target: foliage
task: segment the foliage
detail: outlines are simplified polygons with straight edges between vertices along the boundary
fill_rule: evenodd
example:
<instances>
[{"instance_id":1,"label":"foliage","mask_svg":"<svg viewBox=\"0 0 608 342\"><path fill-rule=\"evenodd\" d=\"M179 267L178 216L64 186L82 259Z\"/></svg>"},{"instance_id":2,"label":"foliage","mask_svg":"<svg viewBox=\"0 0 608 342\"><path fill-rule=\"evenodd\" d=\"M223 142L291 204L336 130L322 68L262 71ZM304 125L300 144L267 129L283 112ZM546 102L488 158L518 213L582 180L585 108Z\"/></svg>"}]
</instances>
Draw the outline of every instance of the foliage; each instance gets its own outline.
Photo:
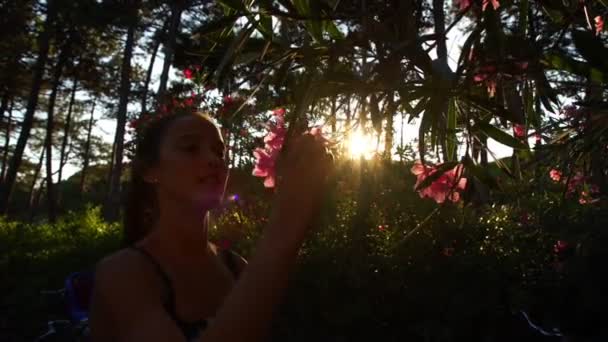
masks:
<instances>
[{"instance_id":1,"label":"foliage","mask_svg":"<svg viewBox=\"0 0 608 342\"><path fill-rule=\"evenodd\" d=\"M0 222L0 272L3 280L0 286L2 315L3 338L11 340L11 336L19 340L32 339L46 329L46 319L60 318L62 306L56 299L49 318L49 307L53 302L52 298L47 298L39 292L43 290L54 290L62 287L66 276L75 271L91 270L100 258L118 248L120 240L119 228L118 224L109 224L100 219L100 207L90 207L80 212L71 212L65 215L54 225L43 223L34 224L12 221L2 218Z\"/></svg>"}]
</instances>

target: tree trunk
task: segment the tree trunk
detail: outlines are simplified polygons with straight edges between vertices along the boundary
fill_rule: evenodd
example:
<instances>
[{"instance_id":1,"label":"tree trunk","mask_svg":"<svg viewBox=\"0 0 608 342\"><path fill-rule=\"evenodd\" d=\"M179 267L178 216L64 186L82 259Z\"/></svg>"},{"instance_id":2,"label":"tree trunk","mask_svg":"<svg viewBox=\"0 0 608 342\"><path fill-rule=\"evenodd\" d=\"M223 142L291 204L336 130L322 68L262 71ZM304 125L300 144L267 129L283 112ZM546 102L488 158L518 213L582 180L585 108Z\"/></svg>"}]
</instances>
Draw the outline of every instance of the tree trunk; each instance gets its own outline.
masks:
<instances>
[{"instance_id":1,"label":"tree trunk","mask_svg":"<svg viewBox=\"0 0 608 342\"><path fill-rule=\"evenodd\" d=\"M8 111L8 116L7 120L6 133L4 145L4 150L2 158L2 168L0 172L0 184L4 180L7 167L8 154L10 139L11 130L12 114L14 103L12 98L10 104Z\"/></svg>"},{"instance_id":2,"label":"tree trunk","mask_svg":"<svg viewBox=\"0 0 608 342\"><path fill-rule=\"evenodd\" d=\"M6 111L8 107L10 98L8 90L2 97L2 98L0 101L0 122L2 122L4 118L4 114Z\"/></svg>"},{"instance_id":3,"label":"tree trunk","mask_svg":"<svg viewBox=\"0 0 608 342\"><path fill-rule=\"evenodd\" d=\"M445 15L443 6L444 4L444 0L433 0L433 7L434 29L436 37L437 47L437 68L440 70L449 70L446 40L445 31ZM447 150L446 137L446 133L441 133L439 136L439 145L441 148L441 156L444 162L451 160ZM447 121L446 121L448 106L447 97L441 97L442 104L441 113L443 113L443 120L440 121L440 125L445 128Z\"/></svg>"},{"instance_id":4,"label":"tree trunk","mask_svg":"<svg viewBox=\"0 0 608 342\"><path fill-rule=\"evenodd\" d=\"M332 100L331 109L331 130L332 134L335 134L336 130L337 118L337 112L336 105L337 99L335 96Z\"/></svg>"},{"instance_id":5,"label":"tree trunk","mask_svg":"<svg viewBox=\"0 0 608 342\"><path fill-rule=\"evenodd\" d=\"M443 6L444 4L444 0L433 0L433 13L435 30L437 45L437 57L441 64L448 65L447 50L445 32L445 15Z\"/></svg>"},{"instance_id":6,"label":"tree trunk","mask_svg":"<svg viewBox=\"0 0 608 342\"><path fill-rule=\"evenodd\" d=\"M109 190L105 213L106 219L113 221L117 220L119 211L120 199L120 182L122 173L123 159L124 138L127 115L127 107L129 98L130 88L131 60L133 52L135 36L136 23L134 21L128 28L121 70L120 96L117 115L117 124L114 142L115 147L113 155L109 186Z\"/></svg>"},{"instance_id":7,"label":"tree trunk","mask_svg":"<svg viewBox=\"0 0 608 342\"><path fill-rule=\"evenodd\" d=\"M402 164L404 156L403 150L404 146L404 125L405 115L402 111L401 116L400 128L401 126L400 134L400 149L402 150L400 154L399 155L400 161Z\"/></svg>"},{"instance_id":8,"label":"tree trunk","mask_svg":"<svg viewBox=\"0 0 608 342\"><path fill-rule=\"evenodd\" d=\"M81 197L84 192L84 187L86 176L88 170L89 164L89 160L91 135L94 119L94 114L96 99L95 99L92 106L90 118L87 131L87 138L85 144L85 149L83 159L83 164L79 186L79 193Z\"/></svg>"},{"instance_id":9,"label":"tree trunk","mask_svg":"<svg viewBox=\"0 0 608 342\"><path fill-rule=\"evenodd\" d=\"M69 137L71 124L72 115L73 107L75 100L75 95L77 88L78 81L74 78L73 84L70 101L68 106L68 110L67 115L65 121L64 131L60 153L60 161L58 173L58 179L57 183L60 184L62 180L62 174L63 168L67 161L66 149ZM60 195L57 202L60 202Z\"/></svg>"},{"instance_id":10,"label":"tree trunk","mask_svg":"<svg viewBox=\"0 0 608 342\"><path fill-rule=\"evenodd\" d=\"M55 19L56 14L55 5L55 0L47 0L47 14L43 29L40 33L39 38L39 50L32 78L32 86L29 93L26 111L24 115L18 140L4 180L0 185L0 214L6 213L11 194L23 156L24 152L31 130L38 101L38 97L42 82L45 66L48 58L49 44L52 25Z\"/></svg>"},{"instance_id":11,"label":"tree trunk","mask_svg":"<svg viewBox=\"0 0 608 342\"><path fill-rule=\"evenodd\" d=\"M30 219L31 221L34 217L40 206L41 199L43 194L46 190L45 186L46 182L41 182L40 186L39 186L37 191L35 193L34 198L34 202L31 210L30 211Z\"/></svg>"},{"instance_id":12,"label":"tree trunk","mask_svg":"<svg viewBox=\"0 0 608 342\"><path fill-rule=\"evenodd\" d=\"M29 196L28 208L30 212L31 213L32 213L34 205L35 199L35 192L36 184L37 182L41 171L46 149L46 142L45 140L42 150L41 150L39 159L37 164L32 182L30 187Z\"/></svg>"},{"instance_id":13,"label":"tree trunk","mask_svg":"<svg viewBox=\"0 0 608 342\"><path fill-rule=\"evenodd\" d=\"M109 199L109 186L111 182L114 162L114 157L116 149L116 140L114 140L112 146L109 164L108 167L106 181L106 185L108 188L108 192L106 195Z\"/></svg>"},{"instance_id":14,"label":"tree trunk","mask_svg":"<svg viewBox=\"0 0 608 342\"><path fill-rule=\"evenodd\" d=\"M53 134L54 128L54 113L56 98L59 86L61 82L61 78L64 66L67 61L70 47L69 48L69 42L65 44L60 53L53 77L52 84L52 90L49 98L47 119L45 144L46 154L46 170L48 218L50 223L55 223L57 214L55 191L53 182L52 161Z\"/></svg>"},{"instance_id":15,"label":"tree trunk","mask_svg":"<svg viewBox=\"0 0 608 342\"><path fill-rule=\"evenodd\" d=\"M160 45L165 31L167 22L165 21L162 28L158 30L154 40L154 44L149 65L147 70L145 82L144 83L141 106L141 112L143 113L147 111L147 97L153 69Z\"/></svg>"},{"instance_id":16,"label":"tree trunk","mask_svg":"<svg viewBox=\"0 0 608 342\"><path fill-rule=\"evenodd\" d=\"M169 30L164 43L165 56L164 61L163 68L160 79L160 83L157 95L158 101L162 101L166 91L169 71L173 60L174 50L176 39L178 33L181 20L181 16L184 9L184 1L180 0L171 2L171 16L169 26Z\"/></svg>"}]
</instances>

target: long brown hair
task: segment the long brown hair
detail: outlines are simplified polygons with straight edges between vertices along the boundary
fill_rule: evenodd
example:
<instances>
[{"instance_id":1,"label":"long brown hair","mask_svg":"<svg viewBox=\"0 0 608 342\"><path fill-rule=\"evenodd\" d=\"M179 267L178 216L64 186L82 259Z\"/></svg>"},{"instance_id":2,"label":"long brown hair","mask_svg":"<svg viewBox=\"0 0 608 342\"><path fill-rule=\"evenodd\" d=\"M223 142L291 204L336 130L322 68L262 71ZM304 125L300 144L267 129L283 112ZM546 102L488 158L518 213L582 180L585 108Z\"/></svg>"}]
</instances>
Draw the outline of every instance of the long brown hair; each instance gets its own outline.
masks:
<instances>
[{"instance_id":1,"label":"long brown hair","mask_svg":"<svg viewBox=\"0 0 608 342\"><path fill-rule=\"evenodd\" d=\"M159 162L160 156L160 148L169 127L177 118L189 115L195 115L214 124L210 117L203 113L197 112L180 112L175 114L161 117L149 122L138 134L134 157L131 164L131 172L125 202L123 220L123 244L132 245L146 236L152 228L157 217L158 209L155 187L144 180L145 171Z\"/></svg>"}]
</instances>

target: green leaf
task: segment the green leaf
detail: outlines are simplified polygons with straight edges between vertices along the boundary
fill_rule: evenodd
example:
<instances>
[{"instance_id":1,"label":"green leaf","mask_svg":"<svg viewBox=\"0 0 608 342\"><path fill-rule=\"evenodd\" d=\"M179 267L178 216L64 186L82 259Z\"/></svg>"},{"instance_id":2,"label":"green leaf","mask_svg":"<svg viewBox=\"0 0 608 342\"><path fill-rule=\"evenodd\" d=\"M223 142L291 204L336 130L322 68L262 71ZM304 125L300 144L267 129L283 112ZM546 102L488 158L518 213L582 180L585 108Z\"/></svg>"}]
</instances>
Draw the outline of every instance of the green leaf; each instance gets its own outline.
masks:
<instances>
[{"instance_id":1,"label":"green leaf","mask_svg":"<svg viewBox=\"0 0 608 342\"><path fill-rule=\"evenodd\" d=\"M519 34L523 37L527 36L526 35L528 23L529 0L521 0L520 4L519 13L520 11L519 24Z\"/></svg>"},{"instance_id":2,"label":"green leaf","mask_svg":"<svg viewBox=\"0 0 608 342\"><path fill-rule=\"evenodd\" d=\"M466 171L470 173L476 178L483 184L491 188L500 189L500 185L497 181L495 176L490 172L490 168L480 166L475 164L471 158L469 157L463 159L463 163Z\"/></svg>"},{"instance_id":3,"label":"green leaf","mask_svg":"<svg viewBox=\"0 0 608 342\"><path fill-rule=\"evenodd\" d=\"M273 35L272 16L268 15L260 15L260 19L258 23L258 29L267 40L272 41Z\"/></svg>"},{"instance_id":4,"label":"green leaf","mask_svg":"<svg viewBox=\"0 0 608 342\"><path fill-rule=\"evenodd\" d=\"M523 94L525 113L526 117L530 123L531 126L537 129L540 129L541 121L541 113L535 110L534 106L535 100L529 84L530 83L526 82L523 89Z\"/></svg>"},{"instance_id":5,"label":"green leaf","mask_svg":"<svg viewBox=\"0 0 608 342\"><path fill-rule=\"evenodd\" d=\"M608 75L599 69L593 67L587 63L577 61L570 57L558 52L548 52L543 59L543 62L551 69L559 70L568 72L579 76L584 77L596 82L608 82Z\"/></svg>"},{"instance_id":6,"label":"green leaf","mask_svg":"<svg viewBox=\"0 0 608 342\"><path fill-rule=\"evenodd\" d=\"M225 6L234 10L242 12L247 12L246 7L243 1L239 0L219 0L220 3Z\"/></svg>"},{"instance_id":7,"label":"green leaf","mask_svg":"<svg viewBox=\"0 0 608 342\"><path fill-rule=\"evenodd\" d=\"M464 44L459 57L458 66L456 73L458 78L466 68L469 62L468 58L470 54L471 49L473 46L478 40L482 31L482 25L477 25L476 27L467 38Z\"/></svg>"},{"instance_id":8,"label":"green leaf","mask_svg":"<svg viewBox=\"0 0 608 342\"><path fill-rule=\"evenodd\" d=\"M219 84L223 77L223 72L228 63L233 60L235 55L239 52L251 35L254 29L254 26L246 26L235 36L225 52L219 65L215 72L216 82Z\"/></svg>"},{"instance_id":9,"label":"green leaf","mask_svg":"<svg viewBox=\"0 0 608 342\"><path fill-rule=\"evenodd\" d=\"M415 191L421 190L431 185L435 181L439 179L444 173L454 168L458 165L458 162L450 161L451 162L446 162L438 166L437 167L435 172L425 178L415 189Z\"/></svg>"},{"instance_id":10,"label":"green leaf","mask_svg":"<svg viewBox=\"0 0 608 342\"><path fill-rule=\"evenodd\" d=\"M482 97L474 95L467 95L463 98L469 102L469 104L490 114L507 120L513 122L521 124L525 123L522 118L515 115L513 113L502 106L498 105L494 102L489 100L485 97Z\"/></svg>"},{"instance_id":11,"label":"green leaf","mask_svg":"<svg viewBox=\"0 0 608 342\"><path fill-rule=\"evenodd\" d=\"M573 30L572 35L576 48L584 58L588 61L591 66L604 72L608 72L608 62L605 57L608 55L608 48L605 47L601 39L588 31Z\"/></svg>"},{"instance_id":12,"label":"green leaf","mask_svg":"<svg viewBox=\"0 0 608 342\"><path fill-rule=\"evenodd\" d=\"M482 133L500 143L504 145L509 146L516 149L526 149L527 147L524 143L519 140L496 127L488 123L483 122L479 122L474 126L473 130L478 131Z\"/></svg>"},{"instance_id":13,"label":"green leaf","mask_svg":"<svg viewBox=\"0 0 608 342\"><path fill-rule=\"evenodd\" d=\"M455 100L452 98L449 102L448 112L447 127L447 135L446 133L447 144L448 160L451 161L455 160L456 156L456 147L457 143L456 136L456 131L457 117Z\"/></svg>"},{"instance_id":14,"label":"green leaf","mask_svg":"<svg viewBox=\"0 0 608 342\"><path fill-rule=\"evenodd\" d=\"M340 40L344 38L344 37L343 33L339 30L333 21L326 21L326 30L330 36L332 38L336 40Z\"/></svg>"},{"instance_id":15,"label":"green leaf","mask_svg":"<svg viewBox=\"0 0 608 342\"><path fill-rule=\"evenodd\" d=\"M221 30L232 27L238 18L242 17L242 13L229 16L224 16L217 20L215 20L204 25L195 31L193 35L193 39L199 39L203 36Z\"/></svg>"},{"instance_id":16,"label":"green leaf","mask_svg":"<svg viewBox=\"0 0 608 342\"><path fill-rule=\"evenodd\" d=\"M305 21L305 26L308 32L314 40L318 42L322 41L322 36L323 30L321 21L318 18L320 18L320 6L310 6L312 1L312 5L319 4L313 0L294 0L293 3L295 7L299 14L308 18L316 18L318 19L311 19Z\"/></svg>"}]
</instances>

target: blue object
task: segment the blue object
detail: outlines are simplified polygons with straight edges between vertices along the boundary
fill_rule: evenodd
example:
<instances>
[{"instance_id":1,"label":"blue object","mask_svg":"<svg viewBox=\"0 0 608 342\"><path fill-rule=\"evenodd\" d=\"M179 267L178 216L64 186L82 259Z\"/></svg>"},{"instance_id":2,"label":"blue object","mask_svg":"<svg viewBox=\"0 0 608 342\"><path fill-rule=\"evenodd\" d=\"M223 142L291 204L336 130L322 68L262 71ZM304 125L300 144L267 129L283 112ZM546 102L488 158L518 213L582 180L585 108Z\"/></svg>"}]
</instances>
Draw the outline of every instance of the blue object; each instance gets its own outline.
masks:
<instances>
[{"instance_id":1,"label":"blue object","mask_svg":"<svg viewBox=\"0 0 608 342\"><path fill-rule=\"evenodd\" d=\"M65 283L67 310L71 320L74 323L78 323L88 319L89 307L94 281L94 276L93 272L74 272L67 277Z\"/></svg>"}]
</instances>

